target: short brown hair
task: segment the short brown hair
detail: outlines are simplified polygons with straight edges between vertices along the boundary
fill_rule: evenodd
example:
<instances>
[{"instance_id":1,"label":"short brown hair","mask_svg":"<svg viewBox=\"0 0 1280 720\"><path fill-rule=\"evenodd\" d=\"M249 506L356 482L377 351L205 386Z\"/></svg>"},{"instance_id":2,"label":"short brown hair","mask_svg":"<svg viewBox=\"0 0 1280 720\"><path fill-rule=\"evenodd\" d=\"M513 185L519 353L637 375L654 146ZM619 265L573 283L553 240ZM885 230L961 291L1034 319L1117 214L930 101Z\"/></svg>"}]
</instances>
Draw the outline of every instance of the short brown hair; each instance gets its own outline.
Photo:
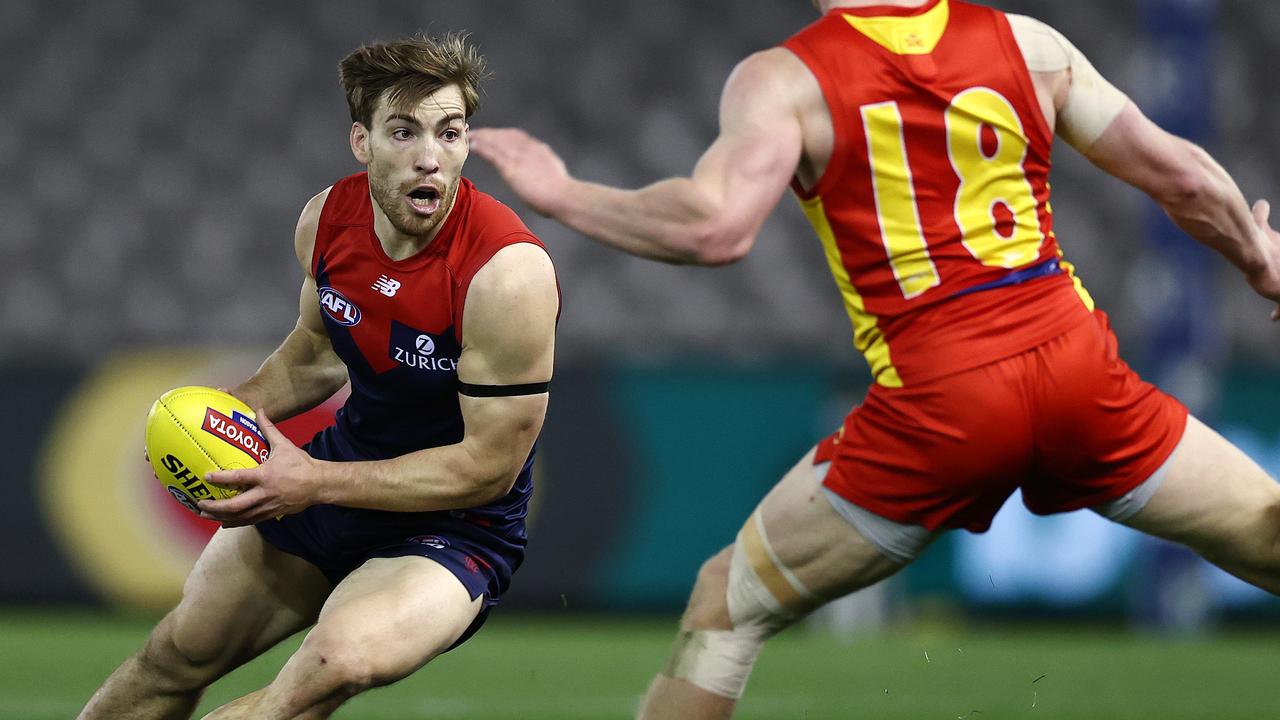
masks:
<instances>
[{"instance_id":1,"label":"short brown hair","mask_svg":"<svg viewBox=\"0 0 1280 720\"><path fill-rule=\"evenodd\" d=\"M419 35L409 39L360 47L345 57L339 64L339 79L345 91L352 120L370 126L378 100L385 97L388 107L398 110L413 108L424 99L441 88L454 83L460 87L464 99L466 116L470 117L479 107L479 85L486 75L485 60L470 42L467 34L454 32L438 38Z\"/></svg>"}]
</instances>

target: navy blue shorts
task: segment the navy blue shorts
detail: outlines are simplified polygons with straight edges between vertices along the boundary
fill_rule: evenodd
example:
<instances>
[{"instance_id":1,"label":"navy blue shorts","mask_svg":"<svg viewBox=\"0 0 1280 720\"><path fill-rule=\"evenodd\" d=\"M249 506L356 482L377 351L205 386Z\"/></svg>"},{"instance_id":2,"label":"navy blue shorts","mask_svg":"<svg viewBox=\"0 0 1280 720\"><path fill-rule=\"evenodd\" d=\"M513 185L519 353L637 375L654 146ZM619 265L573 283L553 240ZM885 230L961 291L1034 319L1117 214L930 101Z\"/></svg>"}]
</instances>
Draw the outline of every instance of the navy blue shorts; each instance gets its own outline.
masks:
<instances>
[{"instance_id":1,"label":"navy blue shorts","mask_svg":"<svg viewBox=\"0 0 1280 720\"><path fill-rule=\"evenodd\" d=\"M369 559L400 557L414 555L429 558L452 572L466 588L472 599L484 596L484 606L473 623L452 647L458 646L477 631L509 585L512 575L523 559L525 541L523 517L514 523L495 523L481 513L454 511L410 513L362 509L331 505L315 505L299 513L256 524L261 536L273 547L306 560L317 567L334 586ZM333 427L318 434L304 449L315 459L346 461L367 459L349 456Z\"/></svg>"}]
</instances>

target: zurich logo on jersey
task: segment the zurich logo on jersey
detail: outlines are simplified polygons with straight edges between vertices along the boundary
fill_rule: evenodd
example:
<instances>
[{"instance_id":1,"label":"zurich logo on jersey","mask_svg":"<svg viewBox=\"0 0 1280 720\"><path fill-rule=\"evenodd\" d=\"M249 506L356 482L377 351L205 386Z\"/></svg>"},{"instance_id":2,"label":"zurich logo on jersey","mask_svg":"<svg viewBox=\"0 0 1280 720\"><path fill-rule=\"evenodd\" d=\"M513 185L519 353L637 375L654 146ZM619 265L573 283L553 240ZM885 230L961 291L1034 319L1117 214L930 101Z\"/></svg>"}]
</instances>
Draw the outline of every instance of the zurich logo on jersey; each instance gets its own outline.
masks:
<instances>
[{"instance_id":1,"label":"zurich logo on jersey","mask_svg":"<svg viewBox=\"0 0 1280 720\"><path fill-rule=\"evenodd\" d=\"M335 322L341 325L350 327L355 325L361 320L361 313L359 309L337 290L329 287L320 287L318 291L320 304L328 316Z\"/></svg>"},{"instance_id":2,"label":"zurich logo on jersey","mask_svg":"<svg viewBox=\"0 0 1280 720\"><path fill-rule=\"evenodd\" d=\"M452 328L448 328L437 334L429 333L392 320L389 354L391 359L407 367L418 371L452 373L456 372L460 349L454 337Z\"/></svg>"}]
</instances>

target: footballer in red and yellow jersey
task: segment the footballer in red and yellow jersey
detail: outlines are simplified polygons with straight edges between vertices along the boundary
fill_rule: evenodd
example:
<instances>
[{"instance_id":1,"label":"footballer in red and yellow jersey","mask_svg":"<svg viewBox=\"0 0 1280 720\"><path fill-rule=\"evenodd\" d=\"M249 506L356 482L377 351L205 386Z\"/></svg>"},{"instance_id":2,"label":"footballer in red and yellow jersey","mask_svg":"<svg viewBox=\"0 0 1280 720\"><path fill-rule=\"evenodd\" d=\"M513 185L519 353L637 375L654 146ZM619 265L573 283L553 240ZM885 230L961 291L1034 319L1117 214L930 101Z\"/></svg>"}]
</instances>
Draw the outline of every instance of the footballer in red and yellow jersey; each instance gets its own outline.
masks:
<instances>
[{"instance_id":1,"label":"footballer in red and yellow jersey","mask_svg":"<svg viewBox=\"0 0 1280 720\"><path fill-rule=\"evenodd\" d=\"M854 343L866 357L878 385L897 388L977 366L1038 345L1088 318L1094 304L1063 260L1054 234L1049 183L1052 134L1038 105L1031 80L1005 15L967 3L936 0L919 8L837 8L784 43L817 78L831 114L835 143L829 166L814 188L792 185L820 239L854 327ZM977 292L1002 287L1001 293Z\"/></svg>"}]
</instances>

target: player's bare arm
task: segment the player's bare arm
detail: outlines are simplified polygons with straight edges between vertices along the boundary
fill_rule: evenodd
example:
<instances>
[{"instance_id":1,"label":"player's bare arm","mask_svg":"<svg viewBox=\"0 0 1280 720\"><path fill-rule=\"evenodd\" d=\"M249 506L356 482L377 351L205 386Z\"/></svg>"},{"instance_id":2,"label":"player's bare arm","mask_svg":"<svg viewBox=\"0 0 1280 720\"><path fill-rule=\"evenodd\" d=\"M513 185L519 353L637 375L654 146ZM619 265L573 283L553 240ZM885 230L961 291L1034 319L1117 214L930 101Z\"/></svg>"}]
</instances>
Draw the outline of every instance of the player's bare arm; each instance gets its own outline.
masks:
<instances>
[{"instance_id":1,"label":"player's bare arm","mask_svg":"<svg viewBox=\"0 0 1280 720\"><path fill-rule=\"evenodd\" d=\"M245 490L239 497L200 506L208 515L233 527L296 512L317 503L406 512L472 507L494 501L509 492L541 428L550 395L544 391L531 394L489 397L458 395L466 429L462 442L412 453L393 459L369 462L325 462L315 460L287 441L261 413L258 420L272 446L272 458L259 468L209 474L208 481ZM458 368L459 380L467 385L506 387L550 382L552 374L555 325L559 299L553 268L545 250L524 242L503 248L475 276L468 292L463 325L463 345Z\"/></svg>"},{"instance_id":2,"label":"player's bare arm","mask_svg":"<svg viewBox=\"0 0 1280 720\"><path fill-rule=\"evenodd\" d=\"M295 233L295 252L305 274L299 301L299 318L294 328L280 345L264 362L251 378L229 391L251 406L264 410L268 417L283 420L316 406L339 390L347 381L346 369L334 351L325 330L316 299L316 286L311 270L311 260L320 214L329 192L328 188L312 198L303 209Z\"/></svg>"},{"instance_id":3,"label":"player's bare arm","mask_svg":"<svg viewBox=\"0 0 1280 720\"><path fill-rule=\"evenodd\" d=\"M1197 240L1218 251L1242 271L1255 291L1271 300L1280 302L1280 238L1269 225L1270 205L1261 200L1251 209L1229 174L1205 151L1194 144L1165 132L1143 115L1133 103L1129 103L1098 141L1084 152L1099 167L1141 189L1153 198L1180 228Z\"/></svg>"},{"instance_id":4,"label":"player's bare arm","mask_svg":"<svg viewBox=\"0 0 1280 720\"><path fill-rule=\"evenodd\" d=\"M1010 21L1033 77L1043 106L1050 97L1052 105L1051 127L1099 168L1149 194L1187 234L1221 253L1244 273L1253 288L1263 297L1280 302L1280 238L1269 225L1269 204L1261 200L1251 209L1230 175L1202 147L1166 132L1145 116L1133 102L1097 72L1085 56L1058 32L1037 20L1011 14Z\"/></svg>"},{"instance_id":5,"label":"player's bare arm","mask_svg":"<svg viewBox=\"0 0 1280 720\"><path fill-rule=\"evenodd\" d=\"M773 49L753 55L739 64L727 82L721 99L719 136L698 161L691 177L668 178L638 190L622 190L573 178L553 149L517 129L477 129L472 132L472 151L494 164L510 186L529 206L603 243L635 255L671 263L717 265L737 261L749 251L763 223L783 193L802 158L804 135L800 114L804 90L816 84L798 59L785 50Z\"/></svg>"}]
</instances>

